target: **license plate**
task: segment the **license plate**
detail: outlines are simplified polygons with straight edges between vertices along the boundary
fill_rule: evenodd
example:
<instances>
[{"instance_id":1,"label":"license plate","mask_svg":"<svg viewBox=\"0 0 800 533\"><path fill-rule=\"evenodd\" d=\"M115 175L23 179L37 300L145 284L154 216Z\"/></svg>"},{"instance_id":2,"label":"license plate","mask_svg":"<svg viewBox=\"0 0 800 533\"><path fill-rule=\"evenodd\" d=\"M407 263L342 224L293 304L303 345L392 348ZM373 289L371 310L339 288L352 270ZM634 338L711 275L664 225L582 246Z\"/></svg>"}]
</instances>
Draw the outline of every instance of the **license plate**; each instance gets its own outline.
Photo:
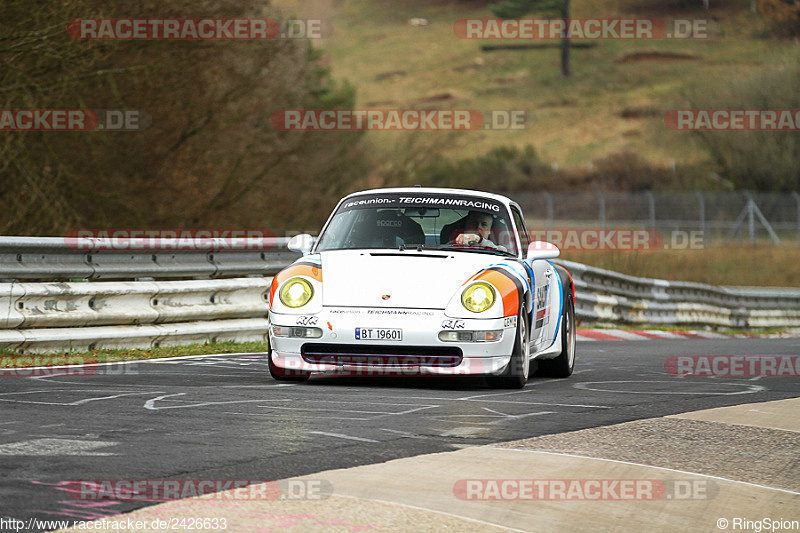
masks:
<instances>
[{"instance_id":1,"label":"license plate","mask_svg":"<svg viewBox=\"0 0 800 533\"><path fill-rule=\"evenodd\" d=\"M374 328L355 328L355 340L377 340L402 341L402 329Z\"/></svg>"}]
</instances>

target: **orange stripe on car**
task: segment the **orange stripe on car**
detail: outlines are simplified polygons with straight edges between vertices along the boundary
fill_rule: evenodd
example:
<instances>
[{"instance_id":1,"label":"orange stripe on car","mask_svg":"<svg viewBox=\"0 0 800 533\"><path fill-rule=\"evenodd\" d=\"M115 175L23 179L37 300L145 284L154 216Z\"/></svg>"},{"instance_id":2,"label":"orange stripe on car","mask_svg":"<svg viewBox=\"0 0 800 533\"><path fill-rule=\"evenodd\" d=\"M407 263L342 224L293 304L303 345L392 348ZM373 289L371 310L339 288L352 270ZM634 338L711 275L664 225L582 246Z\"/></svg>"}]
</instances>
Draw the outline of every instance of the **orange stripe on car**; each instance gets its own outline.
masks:
<instances>
[{"instance_id":1,"label":"orange stripe on car","mask_svg":"<svg viewBox=\"0 0 800 533\"><path fill-rule=\"evenodd\" d=\"M485 281L489 283L497 289L502 300L503 304L503 317L518 315L520 307L520 295L516 283L508 276L495 270L488 270L478 274L470 281Z\"/></svg>"},{"instance_id":2,"label":"orange stripe on car","mask_svg":"<svg viewBox=\"0 0 800 533\"><path fill-rule=\"evenodd\" d=\"M570 280L572 291L573 305L575 305L575 291L574 287L575 287L571 274L568 269L564 268L564 269L568 276Z\"/></svg>"},{"instance_id":3,"label":"orange stripe on car","mask_svg":"<svg viewBox=\"0 0 800 533\"><path fill-rule=\"evenodd\" d=\"M272 281L270 291L270 309L279 285L290 278L300 276L312 278L320 282L322 281L322 269L318 266L307 263L299 263L288 267L277 274Z\"/></svg>"}]
</instances>

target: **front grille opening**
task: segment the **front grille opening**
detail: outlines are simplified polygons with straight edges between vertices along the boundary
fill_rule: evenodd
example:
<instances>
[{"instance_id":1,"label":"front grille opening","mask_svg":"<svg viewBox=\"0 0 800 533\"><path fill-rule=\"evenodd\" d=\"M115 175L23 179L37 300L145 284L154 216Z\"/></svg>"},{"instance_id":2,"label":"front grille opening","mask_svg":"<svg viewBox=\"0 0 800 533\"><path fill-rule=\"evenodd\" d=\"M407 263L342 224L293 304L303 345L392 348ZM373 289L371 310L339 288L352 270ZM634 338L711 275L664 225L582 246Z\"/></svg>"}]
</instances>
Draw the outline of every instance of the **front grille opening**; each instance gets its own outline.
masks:
<instances>
[{"instance_id":1,"label":"front grille opening","mask_svg":"<svg viewBox=\"0 0 800 533\"><path fill-rule=\"evenodd\" d=\"M301 347L301 353L304 360L309 363L320 364L345 364L357 366L399 366L404 367L417 366L440 367L456 367L462 362L463 356L461 349L456 347L395 346L340 344L306 343Z\"/></svg>"}]
</instances>

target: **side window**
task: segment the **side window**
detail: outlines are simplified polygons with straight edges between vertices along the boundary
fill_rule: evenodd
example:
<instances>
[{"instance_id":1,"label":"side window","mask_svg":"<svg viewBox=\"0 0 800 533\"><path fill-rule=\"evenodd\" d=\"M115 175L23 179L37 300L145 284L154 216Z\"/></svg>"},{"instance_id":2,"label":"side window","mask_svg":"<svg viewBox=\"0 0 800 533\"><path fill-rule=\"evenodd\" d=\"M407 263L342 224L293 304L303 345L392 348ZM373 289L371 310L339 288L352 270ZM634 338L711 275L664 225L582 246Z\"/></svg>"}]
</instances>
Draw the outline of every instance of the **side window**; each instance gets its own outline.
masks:
<instances>
[{"instance_id":1,"label":"side window","mask_svg":"<svg viewBox=\"0 0 800 533\"><path fill-rule=\"evenodd\" d=\"M523 217L516 208L512 208L512 212L514 219L515 225L519 233L520 240L522 248L522 252L523 258L527 253L528 248L530 242L528 233L524 223Z\"/></svg>"}]
</instances>

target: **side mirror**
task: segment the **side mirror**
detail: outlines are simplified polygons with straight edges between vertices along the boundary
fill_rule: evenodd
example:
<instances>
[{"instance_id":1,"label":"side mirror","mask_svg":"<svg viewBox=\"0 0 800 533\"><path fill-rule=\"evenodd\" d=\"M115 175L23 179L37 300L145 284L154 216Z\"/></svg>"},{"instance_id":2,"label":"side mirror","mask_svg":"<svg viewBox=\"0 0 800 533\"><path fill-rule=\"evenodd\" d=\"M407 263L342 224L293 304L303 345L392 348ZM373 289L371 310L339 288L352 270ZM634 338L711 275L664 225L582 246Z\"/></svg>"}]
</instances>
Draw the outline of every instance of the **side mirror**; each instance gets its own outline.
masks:
<instances>
[{"instance_id":1,"label":"side mirror","mask_svg":"<svg viewBox=\"0 0 800 533\"><path fill-rule=\"evenodd\" d=\"M527 260L531 261L539 259L549 259L558 257L560 255L560 251L558 247L551 243L543 241L535 241L529 244L527 255Z\"/></svg>"},{"instance_id":2,"label":"side mirror","mask_svg":"<svg viewBox=\"0 0 800 533\"><path fill-rule=\"evenodd\" d=\"M316 238L308 234L299 234L292 237L287 244L287 248L292 251L301 253L306 256L312 248L316 240Z\"/></svg>"}]
</instances>

